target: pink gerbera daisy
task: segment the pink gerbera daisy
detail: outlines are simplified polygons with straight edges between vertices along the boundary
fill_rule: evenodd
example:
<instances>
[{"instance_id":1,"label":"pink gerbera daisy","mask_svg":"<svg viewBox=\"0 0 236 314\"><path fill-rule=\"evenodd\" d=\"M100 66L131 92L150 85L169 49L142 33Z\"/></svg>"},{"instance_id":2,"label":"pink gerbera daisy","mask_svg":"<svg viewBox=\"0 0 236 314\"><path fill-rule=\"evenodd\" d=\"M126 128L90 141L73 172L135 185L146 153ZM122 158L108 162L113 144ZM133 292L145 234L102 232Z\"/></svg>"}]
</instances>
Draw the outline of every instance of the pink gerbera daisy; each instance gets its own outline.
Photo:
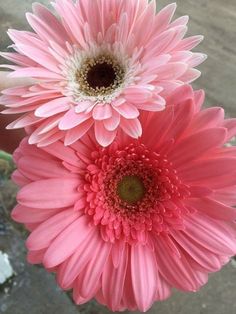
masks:
<instances>
[{"instance_id":1,"label":"pink gerbera daisy","mask_svg":"<svg viewBox=\"0 0 236 314\"><path fill-rule=\"evenodd\" d=\"M92 132L85 135L80 141L67 147L60 141L40 149L29 144L24 139L14 156L18 168L12 177L21 187L17 197L19 205L13 210L12 217L17 221L25 224L31 233L27 241L28 252L28 261L32 263L43 263L48 270L56 272L59 285L64 289L73 289L73 296L76 303L81 304L94 297L100 302L115 311L124 309L146 311L157 300L164 300L170 296L172 287L185 291L196 291L207 282L208 273L218 271L236 252L236 231L235 227L236 211L232 206L236 204L236 147L228 147L224 144L236 133L236 119L224 120L224 111L220 108L212 108L200 111L204 96L202 91L193 92L189 86L179 87L169 99L167 109L163 112L142 114L143 135L139 140L131 139L121 130L113 143L108 148L103 148L97 144Z\"/></svg>"},{"instance_id":2,"label":"pink gerbera daisy","mask_svg":"<svg viewBox=\"0 0 236 314\"><path fill-rule=\"evenodd\" d=\"M177 4L170 4L156 15L155 1L141 0L82 0L74 2L70 0L58 0L53 3L60 20L47 9L39 4L34 4L33 8L34 14L26 13L27 20L35 32L9 30L8 34L14 43L15 53L0 54L18 65L9 67L14 70L10 77L30 77L38 80L33 85L10 89L3 91L4 96L0 98L0 102L8 107L3 113L25 113L21 118L11 124L8 128L20 128L35 124L36 128L34 133L29 137L29 143L44 146L62 139L66 145L72 144L84 135L91 127L94 131L96 139L101 146L107 146L113 141L120 127L126 134L134 138L141 137L142 131L139 116L141 111L159 111L165 109L165 97L178 86L194 81L201 73L193 67L198 65L205 59L205 55L189 51L202 40L202 36L195 36L183 39L187 31L188 16L184 16L171 22Z\"/></svg>"}]
</instances>

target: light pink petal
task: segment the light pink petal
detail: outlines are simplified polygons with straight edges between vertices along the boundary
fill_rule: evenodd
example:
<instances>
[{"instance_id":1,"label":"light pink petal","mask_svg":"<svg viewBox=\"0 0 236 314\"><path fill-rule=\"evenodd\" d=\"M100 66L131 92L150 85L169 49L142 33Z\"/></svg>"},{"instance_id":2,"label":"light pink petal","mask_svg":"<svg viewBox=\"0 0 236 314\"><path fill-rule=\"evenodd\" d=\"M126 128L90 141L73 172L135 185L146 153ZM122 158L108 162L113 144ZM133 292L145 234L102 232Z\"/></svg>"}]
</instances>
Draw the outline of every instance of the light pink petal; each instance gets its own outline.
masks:
<instances>
[{"instance_id":1,"label":"light pink petal","mask_svg":"<svg viewBox=\"0 0 236 314\"><path fill-rule=\"evenodd\" d=\"M113 131L117 129L120 123L120 114L114 110L113 109L112 116L112 117L103 121L104 125L105 128L109 131Z\"/></svg>"},{"instance_id":2,"label":"light pink petal","mask_svg":"<svg viewBox=\"0 0 236 314\"><path fill-rule=\"evenodd\" d=\"M115 138L117 132L116 130L112 131L108 131L105 127L103 123L103 122L96 121L95 124L95 135L96 139L101 146L106 147L110 145L113 141Z\"/></svg>"},{"instance_id":3,"label":"light pink petal","mask_svg":"<svg viewBox=\"0 0 236 314\"><path fill-rule=\"evenodd\" d=\"M148 102L146 102L142 104L136 104L136 107L143 110L148 111L154 111L152 112L160 111L165 109L165 105L166 103L164 98L158 95L155 95L153 99Z\"/></svg>"},{"instance_id":4,"label":"light pink petal","mask_svg":"<svg viewBox=\"0 0 236 314\"><path fill-rule=\"evenodd\" d=\"M78 102L75 108L75 112L77 113L81 113L85 111L91 107L95 106L94 105L92 102L88 101L84 101L82 102Z\"/></svg>"},{"instance_id":5,"label":"light pink petal","mask_svg":"<svg viewBox=\"0 0 236 314\"><path fill-rule=\"evenodd\" d=\"M127 119L134 119L138 117L139 116L139 112L137 108L133 105L128 103L124 103L119 106L115 107L114 105L114 110L115 110L122 116Z\"/></svg>"},{"instance_id":6,"label":"light pink petal","mask_svg":"<svg viewBox=\"0 0 236 314\"><path fill-rule=\"evenodd\" d=\"M90 119L88 120L83 122L78 126L74 128L67 131L66 133L64 142L66 146L71 145L77 141L84 136L85 133L92 127L94 123L92 119Z\"/></svg>"},{"instance_id":7,"label":"light pink petal","mask_svg":"<svg viewBox=\"0 0 236 314\"><path fill-rule=\"evenodd\" d=\"M112 115L112 109L110 104L97 104L94 108L92 114L94 119L96 120L100 120L109 119Z\"/></svg>"},{"instance_id":8,"label":"light pink petal","mask_svg":"<svg viewBox=\"0 0 236 314\"><path fill-rule=\"evenodd\" d=\"M36 111L35 110L35 115L38 117L47 118L45 117L50 117L58 113L60 113L66 111L70 109L70 102L69 98L65 97L61 97L63 98L58 98L50 101L38 107Z\"/></svg>"},{"instance_id":9,"label":"light pink petal","mask_svg":"<svg viewBox=\"0 0 236 314\"><path fill-rule=\"evenodd\" d=\"M67 1L66 2L62 1L56 1L53 5L57 12L62 18L63 22L63 24L72 41L77 44L83 48L87 48L86 42L84 37L83 28L85 24L85 20L84 22L80 17L80 14L77 14L75 8L74 3Z\"/></svg>"},{"instance_id":10,"label":"light pink petal","mask_svg":"<svg viewBox=\"0 0 236 314\"><path fill-rule=\"evenodd\" d=\"M21 55L18 53L11 53L1 52L0 55L1 56L6 59L17 64L21 66L25 66L34 67L36 64L36 62L32 60L25 56Z\"/></svg>"},{"instance_id":11,"label":"light pink petal","mask_svg":"<svg viewBox=\"0 0 236 314\"><path fill-rule=\"evenodd\" d=\"M52 30L58 34L58 36L56 36L57 41L63 45L68 39L68 36L64 28L57 18L44 6L39 3L33 3L32 8L33 6L33 11L35 15L47 24L50 25L51 31L50 29L50 33ZM49 29L45 30L48 31L48 30ZM42 35L44 35L43 32ZM56 37L54 36L53 36L54 38Z\"/></svg>"},{"instance_id":12,"label":"light pink petal","mask_svg":"<svg viewBox=\"0 0 236 314\"><path fill-rule=\"evenodd\" d=\"M26 113L26 114L22 116L8 125L6 128L7 129L16 129L25 127L34 125L35 124L39 122L45 120L42 118L37 117L32 113Z\"/></svg>"},{"instance_id":13,"label":"light pink petal","mask_svg":"<svg viewBox=\"0 0 236 314\"><path fill-rule=\"evenodd\" d=\"M171 28L182 25L184 26L188 23L189 19L189 16L182 16L178 18L171 23L169 24L169 28Z\"/></svg>"},{"instance_id":14,"label":"light pink petal","mask_svg":"<svg viewBox=\"0 0 236 314\"><path fill-rule=\"evenodd\" d=\"M34 182L22 188L18 194L17 199L20 204L28 207L39 208L45 208L43 207L52 208L61 208L70 206L74 204L78 196L76 189L78 185L78 179L74 178L64 178L63 181L60 178L56 179L47 179Z\"/></svg>"},{"instance_id":15,"label":"light pink petal","mask_svg":"<svg viewBox=\"0 0 236 314\"><path fill-rule=\"evenodd\" d=\"M171 3L163 8L156 16L155 21L155 32L160 32L167 27L170 22L172 19L175 12L177 6L176 3Z\"/></svg>"},{"instance_id":16,"label":"light pink petal","mask_svg":"<svg viewBox=\"0 0 236 314\"><path fill-rule=\"evenodd\" d=\"M61 72L58 67L57 63L53 57L41 50L34 47L21 44L17 46L19 51L26 56L36 62L40 65L49 70L56 73L60 74Z\"/></svg>"},{"instance_id":17,"label":"light pink petal","mask_svg":"<svg viewBox=\"0 0 236 314\"><path fill-rule=\"evenodd\" d=\"M142 134L142 127L139 120L137 119L125 120L127 119L122 118L121 121L120 125L123 131L128 135L134 138L137 138L141 136Z\"/></svg>"},{"instance_id":18,"label":"light pink petal","mask_svg":"<svg viewBox=\"0 0 236 314\"><path fill-rule=\"evenodd\" d=\"M204 38L202 35L196 35L198 36L194 36L183 39L175 48L177 50L190 50L197 46Z\"/></svg>"},{"instance_id":19,"label":"light pink petal","mask_svg":"<svg viewBox=\"0 0 236 314\"><path fill-rule=\"evenodd\" d=\"M51 41L49 40L56 41L58 44L65 45L65 41L67 40L67 37L62 27L59 22L56 22L56 19L57 18L53 18L53 15L49 13L47 15L47 21L43 20L42 18L32 14L33 13L26 13L26 17L28 22L30 25L41 38L45 41L49 43ZM55 22L56 23L56 27L54 29L53 24L55 27ZM50 16L50 20L48 20L49 14ZM49 21L53 21L51 25ZM44 17L45 20L45 13L43 13ZM63 37L64 34L64 39Z\"/></svg>"},{"instance_id":20,"label":"light pink petal","mask_svg":"<svg viewBox=\"0 0 236 314\"><path fill-rule=\"evenodd\" d=\"M61 120L58 127L59 127L60 130L68 130L73 128L77 126L90 118L90 114L80 113L76 113L73 107L72 109L67 112Z\"/></svg>"},{"instance_id":21,"label":"light pink petal","mask_svg":"<svg viewBox=\"0 0 236 314\"><path fill-rule=\"evenodd\" d=\"M187 70L187 66L185 63L181 62L177 62L173 63L169 63L166 65L160 66L157 70L158 80L164 80L177 79L183 75L186 71Z\"/></svg>"},{"instance_id":22,"label":"light pink petal","mask_svg":"<svg viewBox=\"0 0 236 314\"><path fill-rule=\"evenodd\" d=\"M199 65L207 59L207 55L200 53L193 53L192 57L188 60L188 63L190 67L195 67Z\"/></svg>"},{"instance_id":23,"label":"light pink petal","mask_svg":"<svg viewBox=\"0 0 236 314\"><path fill-rule=\"evenodd\" d=\"M63 80L63 78L61 75L46 69L38 67L28 67L26 68L22 68L15 71L9 74L9 77L14 78L18 78L27 77L39 79L54 80Z\"/></svg>"},{"instance_id":24,"label":"light pink petal","mask_svg":"<svg viewBox=\"0 0 236 314\"><path fill-rule=\"evenodd\" d=\"M130 103L142 103L147 101L152 98L152 92L146 88L136 85L138 86L131 86L125 89L124 94L126 100Z\"/></svg>"},{"instance_id":25,"label":"light pink petal","mask_svg":"<svg viewBox=\"0 0 236 314\"><path fill-rule=\"evenodd\" d=\"M201 72L199 70L190 68L190 69L187 70L183 75L178 78L179 80L184 82L185 83L189 84L196 80L197 79L201 76Z\"/></svg>"}]
</instances>

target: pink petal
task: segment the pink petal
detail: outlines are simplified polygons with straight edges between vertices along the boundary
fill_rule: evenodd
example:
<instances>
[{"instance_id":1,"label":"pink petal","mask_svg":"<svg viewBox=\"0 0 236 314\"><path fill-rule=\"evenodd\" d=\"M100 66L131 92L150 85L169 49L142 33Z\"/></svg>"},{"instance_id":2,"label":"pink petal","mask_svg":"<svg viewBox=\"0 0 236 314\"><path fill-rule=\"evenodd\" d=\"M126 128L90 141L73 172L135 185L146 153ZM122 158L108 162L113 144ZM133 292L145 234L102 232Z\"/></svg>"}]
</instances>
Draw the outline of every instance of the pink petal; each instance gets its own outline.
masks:
<instances>
[{"instance_id":1,"label":"pink petal","mask_svg":"<svg viewBox=\"0 0 236 314\"><path fill-rule=\"evenodd\" d=\"M131 119L127 120L123 118L122 117L120 125L123 131L128 135L134 138L137 138L141 136L142 134L142 127L139 120L137 119Z\"/></svg>"},{"instance_id":2,"label":"pink petal","mask_svg":"<svg viewBox=\"0 0 236 314\"><path fill-rule=\"evenodd\" d=\"M79 292L80 290L80 295L84 298L92 298L96 293L100 284L100 278L104 269L105 265L110 253L111 249L111 244L107 242L100 240L101 241L97 242L97 246L90 261L87 265L87 266L84 270L79 277L78 286Z\"/></svg>"},{"instance_id":3,"label":"pink petal","mask_svg":"<svg viewBox=\"0 0 236 314\"><path fill-rule=\"evenodd\" d=\"M32 180L38 180L48 178L54 178L67 177L72 175L62 166L62 165L60 161L56 161L48 158L46 159L39 158L38 156L30 156L26 155L26 156L21 157L19 161L18 162L18 166L20 170L24 175Z\"/></svg>"},{"instance_id":4,"label":"pink petal","mask_svg":"<svg viewBox=\"0 0 236 314\"><path fill-rule=\"evenodd\" d=\"M61 142L59 141L49 146L43 148L43 151L47 152L51 155L54 156L62 161L65 161L72 165L79 168L80 162L77 157L75 152L72 148L68 147L64 147L66 146Z\"/></svg>"},{"instance_id":5,"label":"pink petal","mask_svg":"<svg viewBox=\"0 0 236 314\"><path fill-rule=\"evenodd\" d=\"M171 253L163 238L159 237L155 244L156 248L155 253L156 251L156 256L159 270L163 277L173 286L181 290L186 291L196 291L200 286L199 280L196 271L192 267L187 258L182 253L181 258Z\"/></svg>"},{"instance_id":6,"label":"pink petal","mask_svg":"<svg viewBox=\"0 0 236 314\"><path fill-rule=\"evenodd\" d=\"M114 268L111 257L108 261L105 266L104 271L102 275L102 289L106 305L108 305L113 311L117 311L120 310L120 306L123 295L124 284L125 280L127 264L128 260L128 252L126 248L121 255L119 265L115 268Z\"/></svg>"},{"instance_id":7,"label":"pink petal","mask_svg":"<svg viewBox=\"0 0 236 314\"><path fill-rule=\"evenodd\" d=\"M34 117L36 116L32 113L26 113L26 114L22 116L8 125L6 128L7 129L16 129L25 127L33 125L41 121L43 121L43 118Z\"/></svg>"},{"instance_id":8,"label":"pink petal","mask_svg":"<svg viewBox=\"0 0 236 314\"><path fill-rule=\"evenodd\" d=\"M98 104L94 107L93 112L93 118L96 120L102 120L110 118L112 116L112 112L111 105L109 104Z\"/></svg>"},{"instance_id":9,"label":"pink petal","mask_svg":"<svg viewBox=\"0 0 236 314\"><path fill-rule=\"evenodd\" d=\"M191 131L189 130L192 133L197 132L201 130L223 126L222 124L224 120L224 112L223 108L217 107L212 107L201 111L195 116L191 124Z\"/></svg>"},{"instance_id":10,"label":"pink petal","mask_svg":"<svg viewBox=\"0 0 236 314\"><path fill-rule=\"evenodd\" d=\"M227 225L223 222L212 219L206 216L202 214L197 214L191 215L191 218L186 216L185 219L185 229L183 232L189 237L198 243L212 252L217 253L215 254L230 256L235 255L236 251L236 243L232 233L233 232L229 233L225 231L228 229L225 229Z\"/></svg>"},{"instance_id":11,"label":"pink petal","mask_svg":"<svg viewBox=\"0 0 236 314\"><path fill-rule=\"evenodd\" d=\"M182 248L200 265L207 271L210 272L217 271L221 268L221 264L217 255L206 249L188 237L183 232L179 231L172 230L171 233L173 237L181 247Z\"/></svg>"},{"instance_id":12,"label":"pink petal","mask_svg":"<svg viewBox=\"0 0 236 314\"><path fill-rule=\"evenodd\" d=\"M125 118L130 119L134 119L138 117L139 116L139 112L137 108L133 105L131 104L126 103L122 104L120 106L114 107L114 111L115 109L119 114Z\"/></svg>"},{"instance_id":13,"label":"pink petal","mask_svg":"<svg viewBox=\"0 0 236 314\"><path fill-rule=\"evenodd\" d=\"M192 183L194 182L195 184L198 182L202 185L204 182L209 184L212 180L216 181L217 180L222 180L222 176L226 175L227 173L232 174L232 178L234 176L234 172L236 165L236 158L216 158L212 159L200 160L193 163L189 163L181 166L182 169L179 167L178 171L180 176L185 182Z\"/></svg>"},{"instance_id":14,"label":"pink petal","mask_svg":"<svg viewBox=\"0 0 236 314\"><path fill-rule=\"evenodd\" d=\"M29 208L24 206L18 205L13 209L13 210L11 213L11 217L16 221L22 223L37 223L42 222L48 219L58 213L58 209L49 209L51 210L43 209L43 210L35 208Z\"/></svg>"},{"instance_id":15,"label":"pink petal","mask_svg":"<svg viewBox=\"0 0 236 314\"><path fill-rule=\"evenodd\" d=\"M166 65L160 66L157 70L158 80L164 80L177 79L180 77L186 72L187 68L188 67L186 63L178 62L174 62L176 63L169 63Z\"/></svg>"},{"instance_id":16,"label":"pink petal","mask_svg":"<svg viewBox=\"0 0 236 314\"><path fill-rule=\"evenodd\" d=\"M59 269L58 276L57 278L60 285L63 289L68 289L74 281L83 270L87 263L90 261L91 257L96 249L98 243L100 239L100 236L98 232L99 231L94 228L93 228L92 232L90 232L84 240L78 247L76 251L63 263L61 265Z\"/></svg>"},{"instance_id":17,"label":"pink petal","mask_svg":"<svg viewBox=\"0 0 236 314\"><path fill-rule=\"evenodd\" d=\"M75 251L81 244L86 238L93 229L89 225L89 221L87 216L83 215L73 222L62 231L53 241L50 245L44 256L43 264L47 268L55 267L64 261L75 252Z\"/></svg>"},{"instance_id":18,"label":"pink petal","mask_svg":"<svg viewBox=\"0 0 236 314\"><path fill-rule=\"evenodd\" d=\"M27 240L26 244L28 249L31 250L40 250L48 247L53 239L59 234L68 226L74 221L77 220L80 214L72 209L68 209L70 210L64 210L61 212L50 218L38 226L30 235Z\"/></svg>"},{"instance_id":19,"label":"pink petal","mask_svg":"<svg viewBox=\"0 0 236 314\"><path fill-rule=\"evenodd\" d=\"M61 72L58 67L57 63L53 57L41 50L34 47L21 44L17 46L19 51L26 56L36 62L40 65L49 70L56 73L60 74Z\"/></svg>"},{"instance_id":20,"label":"pink petal","mask_svg":"<svg viewBox=\"0 0 236 314\"><path fill-rule=\"evenodd\" d=\"M49 40L56 41L58 44L65 45L65 41L67 40L67 37L64 31L64 30L60 24L56 19L57 18L53 18L53 15L49 13L47 15L47 19L46 21L37 16L30 13L26 13L26 17L28 22L30 25L41 38L45 41L49 43L51 41ZM45 13L43 13L44 18L45 20ZM50 20L48 20L49 14L50 16ZM53 22L51 25L49 21ZM57 27L53 28L53 25L55 26ZM63 37L64 34L64 39Z\"/></svg>"},{"instance_id":21,"label":"pink petal","mask_svg":"<svg viewBox=\"0 0 236 314\"><path fill-rule=\"evenodd\" d=\"M21 189L17 196L17 199L20 204L28 207L39 208L45 208L43 207L52 208L61 208L71 206L73 206L77 199L78 195L76 190L78 186L78 179L74 178L63 178L62 182L60 178L56 179L52 178L54 179L49 179L33 182L26 186Z\"/></svg>"},{"instance_id":22,"label":"pink petal","mask_svg":"<svg viewBox=\"0 0 236 314\"><path fill-rule=\"evenodd\" d=\"M108 131L105 127L103 123L103 122L96 121L95 124L95 135L96 139L101 146L106 147L110 145L113 141L115 138L117 132L115 131L117 130L112 131Z\"/></svg>"},{"instance_id":23,"label":"pink petal","mask_svg":"<svg viewBox=\"0 0 236 314\"><path fill-rule=\"evenodd\" d=\"M170 155L170 159L174 162L176 169L177 167L197 159L202 155L206 154L209 150L219 146L223 145L226 137L226 129L222 128L214 128L201 131L183 139L183 140L178 143L178 148L173 151Z\"/></svg>"},{"instance_id":24,"label":"pink petal","mask_svg":"<svg viewBox=\"0 0 236 314\"><path fill-rule=\"evenodd\" d=\"M120 114L114 110L113 109L112 116L112 117L103 121L104 127L109 131L113 131L117 129L120 123Z\"/></svg>"},{"instance_id":25,"label":"pink petal","mask_svg":"<svg viewBox=\"0 0 236 314\"><path fill-rule=\"evenodd\" d=\"M9 74L9 77L14 78L30 77L38 79L42 79L51 80L49 79L58 80L63 80L63 77L60 75L56 73L46 69L38 67L29 67L25 68L22 68L15 71Z\"/></svg>"},{"instance_id":26,"label":"pink petal","mask_svg":"<svg viewBox=\"0 0 236 314\"><path fill-rule=\"evenodd\" d=\"M195 199L191 199L187 200L187 204L188 204L194 208L199 212L201 213L202 212L206 214L215 219L224 220L228 221L231 220L231 221L236 220L236 209L233 208L225 205L222 203L218 202L213 199L204 197L206 198Z\"/></svg>"},{"instance_id":27,"label":"pink petal","mask_svg":"<svg viewBox=\"0 0 236 314\"><path fill-rule=\"evenodd\" d=\"M65 97L60 97L62 98L57 98L46 103L38 107L39 108L35 111L35 115L38 117L47 118L45 117L50 117L58 113L60 113L66 111L70 109L70 103L69 98Z\"/></svg>"},{"instance_id":28,"label":"pink petal","mask_svg":"<svg viewBox=\"0 0 236 314\"><path fill-rule=\"evenodd\" d=\"M157 32L161 32L161 30L165 29L168 25L173 17L174 14L177 6L176 3L171 3L163 8L157 15L155 19L155 31Z\"/></svg>"},{"instance_id":29,"label":"pink petal","mask_svg":"<svg viewBox=\"0 0 236 314\"><path fill-rule=\"evenodd\" d=\"M60 130L68 130L73 128L77 126L90 118L90 114L80 113L76 113L73 107L72 109L67 112L61 120L58 127L59 127Z\"/></svg>"},{"instance_id":30,"label":"pink petal","mask_svg":"<svg viewBox=\"0 0 236 314\"><path fill-rule=\"evenodd\" d=\"M197 46L204 38L203 36L199 35L195 36L194 36L183 39L178 45L178 46L175 47L176 50L190 50Z\"/></svg>"},{"instance_id":31,"label":"pink petal","mask_svg":"<svg viewBox=\"0 0 236 314\"><path fill-rule=\"evenodd\" d=\"M131 272L132 282L134 293L135 299L137 303L139 310L144 312L151 307L155 299L156 291L157 287L156 286L156 279L157 267L154 254L147 246L140 244L131 246Z\"/></svg>"},{"instance_id":32,"label":"pink petal","mask_svg":"<svg viewBox=\"0 0 236 314\"><path fill-rule=\"evenodd\" d=\"M64 142L66 146L71 145L77 141L85 135L88 130L92 127L94 122L92 121L94 120L90 119L86 121L81 123L80 125L74 128L67 131L66 133Z\"/></svg>"},{"instance_id":33,"label":"pink petal","mask_svg":"<svg viewBox=\"0 0 236 314\"><path fill-rule=\"evenodd\" d=\"M51 31L50 29L50 33L52 30L56 33L59 35L55 37L59 43L61 42L62 44L66 42L68 40L68 36L64 28L59 20L44 6L39 3L33 3L33 6L32 4L34 14L44 22L46 23L44 24L50 25ZM54 38L55 38L54 34L53 37ZM43 32L42 35L44 35ZM47 29L46 32L48 31Z\"/></svg>"},{"instance_id":34,"label":"pink petal","mask_svg":"<svg viewBox=\"0 0 236 314\"><path fill-rule=\"evenodd\" d=\"M146 102L142 104L136 104L136 107L143 110L148 111L154 111L152 112L160 111L165 109L165 103L166 105L165 99L158 95L155 95L153 99L148 102Z\"/></svg>"}]
</instances>

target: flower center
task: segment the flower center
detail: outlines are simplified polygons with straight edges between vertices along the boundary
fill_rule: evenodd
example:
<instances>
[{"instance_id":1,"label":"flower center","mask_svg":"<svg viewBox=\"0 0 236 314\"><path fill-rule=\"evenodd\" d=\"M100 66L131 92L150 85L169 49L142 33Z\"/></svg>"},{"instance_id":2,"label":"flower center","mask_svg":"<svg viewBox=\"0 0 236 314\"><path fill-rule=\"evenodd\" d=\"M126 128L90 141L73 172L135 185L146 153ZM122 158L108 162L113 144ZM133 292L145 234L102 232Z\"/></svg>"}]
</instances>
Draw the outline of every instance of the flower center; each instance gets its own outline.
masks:
<instances>
[{"instance_id":1,"label":"flower center","mask_svg":"<svg viewBox=\"0 0 236 314\"><path fill-rule=\"evenodd\" d=\"M143 199L145 192L145 188L143 183L140 177L133 175L131 176L124 176L120 182L118 184L117 188L117 192L119 196L121 199L129 204L134 204Z\"/></svg>"},{"instance_id":2,"label":"flower center","mask_svg":"<svg viewBox=\"0 0 236 314\"><path fill-rule=\"evenodd\" d=\"M154 232L155 234L168 233L170 229L179 229L184 228L183 223L183 216L192 212L192 208L187 207L181 202L191 194L187 186L182 183L175 170L172 163L168 161L167 156L151 150L147 147L138 141L134 141L127 146L121 148L115 142L108 148L101 148L91 152L91 159L90 163L86 168L83 177L85 181L84 189L87 205L84 212L92 218L95 225L100 225L100 230L104 241L111 241L113 244L115 240L123 239L131 244L138 242L145 242L149 232Z\"/></svg>"},{"instance_id":3,"label":"flower center","mask_svg":"<svg viewBox=\"0 0 236 314\"><path fill-rule=\"evenodd\" d=\"M95 58L87 58L84 62L81 67L77 72L76 77L78 84L79 82L81 92L87 96L98 96L112 94L115 90L121 86L124 81L125 72L123 66L113 56L107 55L101 55Z\"/></svg>"}]
</instances>

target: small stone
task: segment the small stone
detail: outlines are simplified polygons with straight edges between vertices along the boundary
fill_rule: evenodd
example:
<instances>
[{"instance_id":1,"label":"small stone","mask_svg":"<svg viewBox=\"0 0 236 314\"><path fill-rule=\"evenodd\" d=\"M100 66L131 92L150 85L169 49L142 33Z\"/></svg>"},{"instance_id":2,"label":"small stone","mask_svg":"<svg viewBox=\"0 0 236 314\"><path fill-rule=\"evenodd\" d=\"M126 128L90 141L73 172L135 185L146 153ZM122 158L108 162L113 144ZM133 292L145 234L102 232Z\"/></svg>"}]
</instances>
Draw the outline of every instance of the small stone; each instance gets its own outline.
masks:
<instances>
[{"instance_id":1,"label":"small stone","mask_svg":"<svg viewBox=\"0 0 236 314\"><path fill-rule=\"evenodd\" d=\"M7 255L6 253L2 253L0 250L0 284L2 284L6 282L13 274L13 270Z\"/></svg>"}]
</instances>

